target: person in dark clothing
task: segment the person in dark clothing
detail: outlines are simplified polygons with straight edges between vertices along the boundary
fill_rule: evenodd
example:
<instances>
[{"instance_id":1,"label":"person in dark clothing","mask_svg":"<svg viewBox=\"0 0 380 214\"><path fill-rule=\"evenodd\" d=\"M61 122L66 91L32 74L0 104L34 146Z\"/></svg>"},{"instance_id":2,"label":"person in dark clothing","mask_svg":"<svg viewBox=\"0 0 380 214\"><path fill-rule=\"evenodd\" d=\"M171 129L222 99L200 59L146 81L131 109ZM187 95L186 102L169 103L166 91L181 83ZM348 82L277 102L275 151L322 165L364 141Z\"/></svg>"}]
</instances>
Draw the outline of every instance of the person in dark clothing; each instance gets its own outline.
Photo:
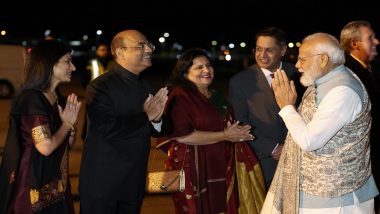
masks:
<instances>
[{"instance_id":1,"label":"person in dark clothing","mask_svg":"<svg viewBox=\"0 0 380 214\"><path fill-rule=\"evenodd\" d=\"M340 34L340 41L341 45L345 51L345 57L346 61L345 65L357 75L363 83L367 90L369 95L372 107L371 108L372 121L370 137L372 170L376 183L380 184L380 159L378 153L380 150L379 146L380 138L380 74L372 67L371 63L377 54L376 46L380 43L376 37L370 23L364 20L356 20L358 21L353 21L345 25ZM380 201L379 195L375 199L375 209L379 211Z\"/></svg>"},{"instance_id":2,"label":"person in dark clothing","mask_svg":"<svg viewBox=\"0 0 380 214\"><path fill-rule=\"evenodd\" d=\"M299 79L300 75L294 65L281 60L285 55L287 48L285 33L280 28L273 27L263 29L257 33L255 42L256 46L253 50L256 63L233 76L230 80L229 85L229 101L233 106L236 120L253 127L253 134L256 138L250 144L260 161L263 170L266 186L269 187L279 160L287 131L286 127L278 113L280 110L275 100L271 86L272 76L277 69L283 69L287 74L296 83L298 95L302 97L305 87L301 86ZM300 100L299 98L296 104L299 104Z\"/></svg>"},{"instance_id":3,"label":"person in dark clothing","mask_svg":"<svg viewBox=\"0 0 380 214\"><path fill-rule=\"evenodd\" d=\"M145 187L148 159L150 148L150 138L153 131L159 132L162 124L161 118L167 99L168 89L162 88L153 96L153 88L140 77L140 73L152 65L151 58L155 47L147 39L142 33L136 30L127 30L116 34L111 43L111 51L116 64L112 69L90 82L86 89L86 107L88 123L88 132L84 145L79 178L80 208L82 214L140 213L142 203L145 191Z\"/></svg>"},{"instance_id":4,"label":"person in dark clothing","mask_svg":"<svg viewBox=\"0 0 380 214\"><path fill-rule=\"evenodd\" d=\"M65 99L59 92L57 86L63 82L70 82L73 73L76 69L72 62L71 49L66 45L55 40L44 40L31 49L26 65L23 83L19 93L14 99L9 117L9 125L7 137L0 169L0 213L24 214L39 213L74 214L74 209L71 194L71 187L68 174L69 154L69 148L75 139L75 132L74 125L77 121L78 114L81 104L75 94L71 94Z\"/></svg>"}]
</instances>

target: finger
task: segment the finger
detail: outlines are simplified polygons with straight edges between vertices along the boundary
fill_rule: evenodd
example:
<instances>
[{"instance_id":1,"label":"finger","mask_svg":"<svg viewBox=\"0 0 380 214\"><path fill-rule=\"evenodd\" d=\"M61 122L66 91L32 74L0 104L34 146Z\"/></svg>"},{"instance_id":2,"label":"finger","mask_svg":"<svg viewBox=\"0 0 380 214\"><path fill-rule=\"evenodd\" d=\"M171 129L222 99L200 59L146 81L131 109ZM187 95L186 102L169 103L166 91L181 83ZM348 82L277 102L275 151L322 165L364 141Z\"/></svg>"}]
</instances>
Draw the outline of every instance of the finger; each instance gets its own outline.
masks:
<instances>
[{"instance_id":1,"label":"finger","mask_svg":"<svg viewBox=\"0 0 380 214\"><path fill-rule=\"evenodd\" d=\"M297 93L296 88L294 82L295 81L291 81L290 83L290 87L293 94L297 96Z\"/></svg>"},{"instance_id":2,"label":"finger","mask_svg":"<svg viewBox=\"0 0 380 214\"><path fill-rule=\"evenodd\" d=\"M58 106L58 110L60 115L62 115L62 111L63 111L61 106L59 104Z\"/></svg>"},{"instance_id":3,"label":"finger","mask_svg":"<svg viewBox=\"0 0 380 214\"><path fill-rule=\"evenodd\" d=\"M145 101L146 104L148 102L152 99L153 95L151 94L150 93Z\"/></svg>"},{"instance_id":4,"label":"finger","mask_svg":"<svg viewBox=\"0 0 380 214\"><path fill-rule=\"evenodd\" d=\"M281 73L280 71L283 80L284 82L288 82L289 81L287 75L285 71L281 69Z\"/></svg>"}]
</instances>

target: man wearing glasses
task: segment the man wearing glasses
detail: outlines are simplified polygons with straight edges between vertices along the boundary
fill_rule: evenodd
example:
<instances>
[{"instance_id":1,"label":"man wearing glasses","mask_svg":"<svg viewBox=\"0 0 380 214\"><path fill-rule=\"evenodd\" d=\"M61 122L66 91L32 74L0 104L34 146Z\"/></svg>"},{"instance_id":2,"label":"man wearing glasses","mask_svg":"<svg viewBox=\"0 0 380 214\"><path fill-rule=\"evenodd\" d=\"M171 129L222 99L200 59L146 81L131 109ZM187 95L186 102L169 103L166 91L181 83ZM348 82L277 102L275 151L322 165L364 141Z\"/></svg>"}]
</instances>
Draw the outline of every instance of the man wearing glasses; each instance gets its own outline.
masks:
<instances>
[{"instance_id":1,"label":"man wearing glasses","mask_svg":"<svg viewBox=\"0 0 380 214\"><path fill-rule=\"evenodd\" d=\"M253 135L257 138L249 143L256 153L260 161L264 175L266 187L269 187L275 171L282 149L287 130L281 118L278 114L279 108L276 102L271 88L272 76L277 69L282 69L298 84L299 94L302 95L304 88L299 84L299 75L294 65L283 61L282 58L286 53L287 47L285 35L282 30L274 27L270 27L261 30L256 36L256 46L253 51L257 63L240 72L231 78L229 88L229 99L234 109L235 119L245 124L250 124L253 128Z\"/></svg>"},{"instance_id":2,"label":"man wearing glasses","mask_svg":"<svg viewBox=\"0 0 380 214\"><path fill-rule=\"evenodd\" d=\"M153 96L152 87L140 77L140 73L152 65L151 59L155 46L147 41L146 37L141 32L134 30L127 30L119 33L113 38L111 45L111 51L116 63L109 71L90 82L86 89L86 107L88 122L88 133L84 145L80 174L80 182L79 186L81 214L140 213L143 198L145 191L145 185L148 159L150 148L150 137L152 133L161 131L161 117L167 98L168 89L162 88Z\"/></svg>"}]
</instances>

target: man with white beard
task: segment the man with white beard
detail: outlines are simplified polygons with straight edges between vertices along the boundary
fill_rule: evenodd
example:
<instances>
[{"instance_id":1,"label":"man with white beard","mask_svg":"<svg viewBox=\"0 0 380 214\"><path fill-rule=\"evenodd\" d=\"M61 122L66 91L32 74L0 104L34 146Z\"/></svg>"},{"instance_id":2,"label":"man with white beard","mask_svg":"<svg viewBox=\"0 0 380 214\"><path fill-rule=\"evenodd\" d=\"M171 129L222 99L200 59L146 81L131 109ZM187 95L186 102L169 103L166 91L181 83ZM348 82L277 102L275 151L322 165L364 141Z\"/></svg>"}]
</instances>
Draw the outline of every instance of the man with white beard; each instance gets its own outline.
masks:
<instances>
[{"instance_id":1,"label":"man with white beard","mask_svg":"<svg viewBox=\"0 0 380 214\"><path fill-rule=\"evenodd\" d=\"M369 139L369 134L371 123L371 104L366 89L356 75L344 66L345 60L344 53L337 39L331 35L324 33L318 33L307 36L300 47L296 67L302 73L301 83L308 88L304 94L301 104L296 111L294 105L297 95L293 81L289 81L284 71L280 70L276 72L272 85L276 100L281 110L279 114L285 122L288 132L280 160L261 213L330 213L374 213L374 199L378 192L371 170Z\"/></svg>"}]
</instances>

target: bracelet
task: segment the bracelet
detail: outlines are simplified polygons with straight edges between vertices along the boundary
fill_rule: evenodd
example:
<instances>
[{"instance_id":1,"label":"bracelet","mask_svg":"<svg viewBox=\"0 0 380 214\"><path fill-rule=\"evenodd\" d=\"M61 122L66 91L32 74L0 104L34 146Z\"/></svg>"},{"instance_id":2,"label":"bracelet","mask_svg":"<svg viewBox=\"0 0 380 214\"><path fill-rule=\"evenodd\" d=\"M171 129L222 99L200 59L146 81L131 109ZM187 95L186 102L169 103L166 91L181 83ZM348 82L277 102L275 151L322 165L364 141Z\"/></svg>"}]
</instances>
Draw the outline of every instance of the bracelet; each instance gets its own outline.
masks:
<instances>
[{"instance_id":1,"label":"bracelet","mask_svg":"<svg viewBox=\"0 0 380 214\"><path fill-rule=\"evenodd\" d=\"M76 132L75 130L71 130L70 132L70 136L75 136Z\"/></svg>"},{"instance_id":2,"label":"bracelet","mask_svg":"<svg viewBox=\"0 0 380 214\"><path fill-rule=\"evenodd\" d=\"M64 125L66 125L69 129L70 131L74 131L74 126L70 123L66 121L63 121Z\"/></svg>"}]
</instances>

